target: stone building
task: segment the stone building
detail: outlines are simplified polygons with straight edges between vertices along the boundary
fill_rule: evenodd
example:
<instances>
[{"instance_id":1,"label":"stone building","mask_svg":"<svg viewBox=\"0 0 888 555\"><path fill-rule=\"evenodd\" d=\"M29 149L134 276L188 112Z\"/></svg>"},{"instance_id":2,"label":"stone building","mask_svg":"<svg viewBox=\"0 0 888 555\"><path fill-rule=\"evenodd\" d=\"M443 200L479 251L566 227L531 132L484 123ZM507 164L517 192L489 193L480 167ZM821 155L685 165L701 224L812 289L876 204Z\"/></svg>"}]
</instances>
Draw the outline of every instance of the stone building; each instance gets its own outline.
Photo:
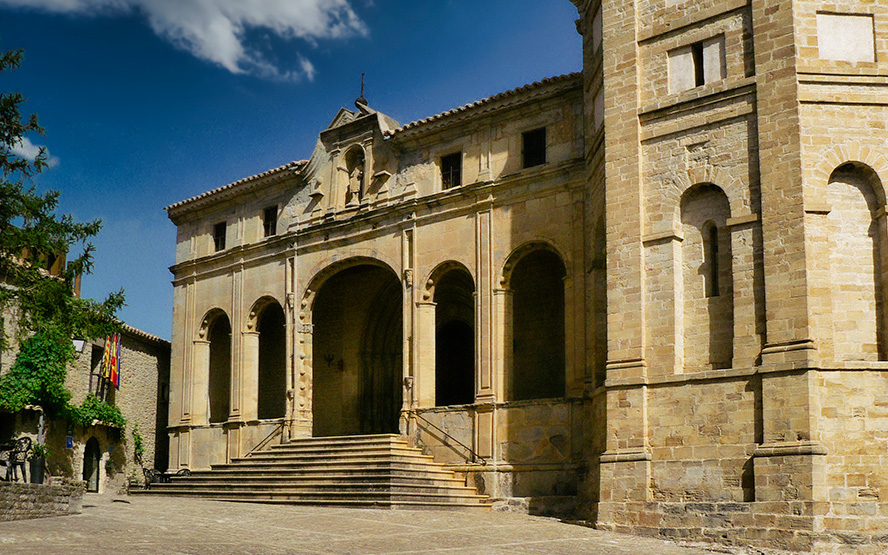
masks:
<instances>
[{"instance_id":1,"label":"stone building","mask_svg":"<svg viewBox=\"0 0 888 555\"><path fill-rule=\"evenodd\" d=\"M166 468L168 456L168 437L166 433L169 404L168 399L170 342L128 325L124 325L121 341L120 363L121 367L120 388L115 388L102 378L101 369L104 341L87 342L78 355L73 368L69 370L66 384L72 393L72 402L80 404L89 393L118 407L127 422L127 428L122 430L104 423L95 423L84 428L77 425L66 431L57 423L51 428L47 444L51 450L68 456L51 458L49 468L54 474L71 475L86 482L87 491L115 492L124 487L132 477L143 480L142 466L149 468ZM144 451L140 464L135 458L133 429L142 437ZM72 435L73 448L68 448L65 444L68 435Z\"/></svg>"},{"instance_id":2,"label":"stone building","mask_svg":"<svg viewBox=\"0 0 888 555\"><path fill-rule=\"evenodd\" d=\"M89 394L118 407L128 424L125 430L106 422L98 422L85 426L44 418L46 447L50 450L47 465L48 475L86 481L87 492L118 492L133 477L143 480L141 467L166 468L168 457L168 438L167 433L170 343L153 335L125 324L121 336L121 374L119 390L102 378L101 363L104 350L104 340L75 341L76 357L68 370L65 386L72 394L71 403L79 406ZM0 412L0 442L14 436L27 435L37 442L42 409L31 407L14 414ZM142 437L144 450L141 465L135 460L133 429ZM14 350L3 353L0 374L8 370L16 354Z\"/></svg>"},{"instance_id":3,"label":"stone building","mask_svg":"<svg viewBox=\"0 0 888 555\"><path fill-rule=\"evenodd\" d=\"M170 409L172 467L203 468L246 452L281 422L288 437L396 432L407 435L495 498L528 500L531 508L573 501L580 515L617 530L820 551L884 552L888 520L888 355L885 306L888 241L885 212L888 171L888 3L882 0L832 4L807 0L576 0L583 43L583 73L548 79L403 126L359 100L321 132L313 155L167 207L178 228Z\"/></svg>"}]
</instances>

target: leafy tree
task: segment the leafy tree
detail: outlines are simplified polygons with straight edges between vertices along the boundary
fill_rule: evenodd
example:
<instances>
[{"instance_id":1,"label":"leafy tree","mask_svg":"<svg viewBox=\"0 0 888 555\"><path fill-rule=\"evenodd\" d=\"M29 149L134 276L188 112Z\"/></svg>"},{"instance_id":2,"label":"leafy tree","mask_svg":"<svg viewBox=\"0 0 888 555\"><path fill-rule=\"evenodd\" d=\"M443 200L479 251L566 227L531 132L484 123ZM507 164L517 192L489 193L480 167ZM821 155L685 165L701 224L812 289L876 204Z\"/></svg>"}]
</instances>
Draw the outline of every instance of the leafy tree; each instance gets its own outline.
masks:
<instances>
[{"instance_id":1,"label":"leafy tree","mask_svg":"<svg viewBox=\"0 0 888 555\"><path fill-rule=\"evenodd\" d=\"M15 316L15 343L11 343L5 333L0 333L0 349L8 349L18 344L19 353L11 370L0 378L0 407L16 411L26 404L41 404L48 411L63 411L68 405L70 394L64 387L65 370L74 357L70 339L103 337L120 328L113 315L124 303L123 290L113 293L101 301L77 298L74 293L75 281L92 271L94 246L88 241L102 229L100 220L80 224L68 215L57 215L59 191L38 193L31 180L48 167L45 148L33 161L19 155L14 150L28 134L44 134L35 114L24 118L19 107L26 100L20 92L0 93L0 309ZM0 73L19 68L23 59L23 50L0 52ZM67 264L57 264L51 275L46 269L60 256L67 257Z\"/></svg>"}]
</instances>

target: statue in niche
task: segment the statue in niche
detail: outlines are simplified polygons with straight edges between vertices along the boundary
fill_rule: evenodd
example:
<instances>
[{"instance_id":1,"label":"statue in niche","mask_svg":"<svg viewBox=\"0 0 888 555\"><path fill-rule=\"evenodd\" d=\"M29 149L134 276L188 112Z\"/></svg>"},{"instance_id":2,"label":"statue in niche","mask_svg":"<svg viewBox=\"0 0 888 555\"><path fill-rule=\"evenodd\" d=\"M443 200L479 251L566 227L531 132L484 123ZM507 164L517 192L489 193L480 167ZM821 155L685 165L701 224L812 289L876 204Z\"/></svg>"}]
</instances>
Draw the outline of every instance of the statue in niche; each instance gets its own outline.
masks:
<instances>
[{"instance_id":1,"label":"statue in niche","mask_svg":"<svg viewBox=\"0 0 888 555\"><path fill-rule=\"evenodd\" d=\"M365 159L363 150L359 148L354 148L346 155L346 162L348 174L348 184L346 194L346 205L359 203L363 196L363 187Z\"/></svg>"}]
</instances>

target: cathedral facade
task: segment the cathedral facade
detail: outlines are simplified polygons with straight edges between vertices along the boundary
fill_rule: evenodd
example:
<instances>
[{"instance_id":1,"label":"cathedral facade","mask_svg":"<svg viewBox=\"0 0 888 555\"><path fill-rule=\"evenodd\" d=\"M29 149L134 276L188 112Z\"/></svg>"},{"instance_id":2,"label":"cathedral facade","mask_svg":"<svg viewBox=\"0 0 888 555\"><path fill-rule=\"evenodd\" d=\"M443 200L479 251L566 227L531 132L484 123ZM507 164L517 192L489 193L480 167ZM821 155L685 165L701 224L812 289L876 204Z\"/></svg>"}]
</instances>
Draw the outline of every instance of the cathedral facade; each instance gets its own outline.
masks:
<instances>
[{"instance_id":1,"label":"cathedral facade","mask_svg":"<svg viewBox=\"0 0 888 555\"><path fill-rule=\"evenodd\" d=\"M383 433L404 434L495 499L541 511L570 510L602 526L631 532L819 551L881 552L888 527L888 341L886 334L888 113L888 2L831 3L804 0L576 0L583 43L583 72L544 80L403 126L360 99L334 116L310 157L232 183L166 208L177 229L170 399L170 467L200 469L241 455L278 430L285 438Z\"/></svg>"}]
</instances>

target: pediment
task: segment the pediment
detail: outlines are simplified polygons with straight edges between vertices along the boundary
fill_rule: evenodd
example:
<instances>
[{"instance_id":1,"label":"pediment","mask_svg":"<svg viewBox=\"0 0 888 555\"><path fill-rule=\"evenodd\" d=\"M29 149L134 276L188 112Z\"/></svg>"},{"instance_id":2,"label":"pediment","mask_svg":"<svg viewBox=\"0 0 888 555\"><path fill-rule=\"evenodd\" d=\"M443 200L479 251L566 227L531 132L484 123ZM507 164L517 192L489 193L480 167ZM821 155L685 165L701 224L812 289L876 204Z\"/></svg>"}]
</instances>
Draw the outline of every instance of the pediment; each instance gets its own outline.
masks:
<instances>
[{"instance_id":1,"label":"pediment","mask_svg":"<svg viewBox=\"0 0 888 555\"><path fill-rule=\"evenodd\" d=\"M341 108L334 118L331 122L327 129L331 129L353 122L358 116L357 114L345 108Z\"/></svg>"}]
</instances>

